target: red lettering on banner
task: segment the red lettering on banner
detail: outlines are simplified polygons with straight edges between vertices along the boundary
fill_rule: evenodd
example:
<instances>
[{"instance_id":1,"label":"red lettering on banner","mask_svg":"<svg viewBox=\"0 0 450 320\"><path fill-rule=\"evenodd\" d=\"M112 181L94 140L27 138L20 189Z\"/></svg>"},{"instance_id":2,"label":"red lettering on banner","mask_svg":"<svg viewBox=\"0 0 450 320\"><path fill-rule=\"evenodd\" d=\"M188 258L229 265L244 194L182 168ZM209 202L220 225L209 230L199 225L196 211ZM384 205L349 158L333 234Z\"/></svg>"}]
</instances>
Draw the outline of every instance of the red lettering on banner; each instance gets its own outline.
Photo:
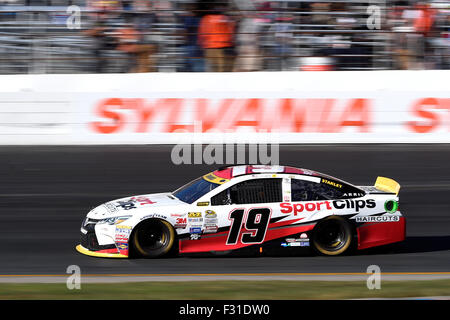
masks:
<instances>
[{"instance_id":1,"label":"red lettering on banner","mask_svg":"<svg viewBox=\"0 0 450 320\"><path fill-rule=\"evenodd\" d=\"M144 133L149 131L148 125L152 124L152 120L154 121L157 115L164 114L166 121L162 121L162 125L161 132L173 132L180 128L175 123L179 116L183 103L184 99L171 98L161 99L156 100L154 104L146 103L148 104L143 103L139 104L138 113L138 125L135 131L139 133Z\"/></svg>"},{"instance_id":2,"label":"red lettering on banner","mask_svg":"<svg viewBox=\"0 0 450 320\"><path fill-rule=\"evenodd\" d=\"M316 120L318 123L318 127L317 132L321 132L323 133L336 131L336 123L332 123L330 115L333 110L333 107L336 100L334 99L320 99L320 111L321 109L320 116Z\"/></svg>"},{"instance_id":3,"label":"red lettering on banner","mask_svg":"<svg viewBox=\"0 0 450 320\"><path fill-rule=\"evenodd\" d=\"M301 106L296 105L296 99L280 99L281 108L280 106L281 119L280 123L275 128L285 129L286 127L289 132L293 128L294 132L302 132L304 126L306 115L305 109L302 104ZM272 126L276 124L272 122ZM271 127L274 128L274 126Z\"/></svg>"},{"instance_id":4,"label":"red lettering on banner","mask_svg":"<svg viewBox=\"0 0 450 320\"><path fill-rule=\"evenodd\" d=\"M346 127L356 127L361 132L370 132L370 99L354 99L344 100L346 107L342 110L336 107L338 100L334 99L223 99L213 104L214 100L206 99L187 99L175 98L159 99L150 101L139 98L111 98L102 100L96 105L94 113L104 121L95 121L90 124L90 128L97 133L105 134L116 133L124 129L125 125L134 125L131 130L138 133L155 132L192 132L196 131L195 123L201 124L201 132L233 132L240 127L251 127L258 132L270 132L274 130L278 132L340 132ZM183 113L183 108L193 108L193 112ZM126 109L131 112L125 114Z\"/></svg>"},{"instance_id":5,"label":"red lettering on banner","mask_svg":"<svg viewBox=\"0 0 450 320\"><path fill-rule=\"evenodd\" d=\"M207 132L213 129L223 129L219 127L221 122L229 121L228 117L227 117L231 109L234 99L224 99L220 101L218 108L211 111L207 111L211 109L211 104L209 99L197 99L195 106L196 107L195 120L201 122L202 128L202 132Z\"/></svg>"},{"instance_id":6,"label":"red lettering on banner","mask_svg":"<svg viewBox=\"0 0 450 320\"><path fill-rule=\"evenodd\" d=\"M369 105L369 99L352 99L349 104L342 114L340 123L339 128L340 129L347 126L359 127L361 132L369 132L370 120L370 116L371 112Z\"/></svg>"},{"instance_id":7,"label":"red lettering on banner","mask_svg":"<svg viewBox=\"0 0 450 320\"><path fill-rule=\"evenodd\" d=\"M108 98L100 101L96 106L95 114L106 119L113 120L106 123L97 121L91 123L91 127L95 132L107 134L114 133L118 131L123 127L125 118L119 113L112 110L115 109L123 109L123 104L122 99L116 98Z\"/></svg>"},{"instance_id":8,"label":"red lettering on banner","mask_svg":"<svg viewBox=\"0 0 450 320\"><path fill-rule=\"evenodd\" d=\"M235 114L235 116L231 124L230 128L234 128L244 126L248 126L257 128L261 128L262 122L261 118L264 110L261 105L261 99L243 99L238 101L241 102L239 112Z\"/></svg>"},{"instance_id":9,"label":"red lettering on banner","mask_svg":"<svg viewBox=\"0 0 450 320\"><path fill-rule=\"evenodd\" d=\"M147 132L148 128L148 123L152 117L154 117L157 108L157 104L156 103L153 105L148 102L146 103L141 102L140 104L139 102L139 107L136 112L137 112L138 124L137 122L136 132L139 133L143 133Z\"/></svg>"},{"instance_id":10,"label":"red lettering on banner","mask_svg":"<svg viewBox=\"0 0 450 320\"><path fill-rule=\"evenodd\" d=\"M419 100L412 105L411 112L413 115L423 119L420 121L410 121L406 124L409 129L410 130L417 133L427 133L437 129L443 123L447 122L448 126L450 123L450 99L432 98L424 98ZM443 119L444 116L439 113L438 110L447 110L447 119Z\"/></svg>"},{"instance_id":11,"label":"red lettering on banner","mask_svg":"<svg viewBox=\"0 0 450 320\"><path fill-rule=\"evenodd\" d=\"M169 99L162 99L162 107L159 107L159 109L163 108L168 111L167 120L167 125L165 129L161 130L163 132L173 132L178 129L178 125L177 127L176 122L180 117L181 112L183 105L183 99L178 99L173 98Z\"/></svg>"}]
</instances>

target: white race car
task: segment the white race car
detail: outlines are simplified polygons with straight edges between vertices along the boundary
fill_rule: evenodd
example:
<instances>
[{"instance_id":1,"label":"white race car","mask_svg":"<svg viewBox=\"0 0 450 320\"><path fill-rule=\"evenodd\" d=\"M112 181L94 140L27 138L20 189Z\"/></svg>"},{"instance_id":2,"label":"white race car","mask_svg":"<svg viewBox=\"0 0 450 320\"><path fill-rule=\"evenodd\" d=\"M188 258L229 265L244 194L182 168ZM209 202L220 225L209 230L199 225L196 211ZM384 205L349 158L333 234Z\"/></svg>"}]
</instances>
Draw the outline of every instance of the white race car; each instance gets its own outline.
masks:
<instances>
[{"instance_id":1,"label":"white race car","mask_svg":"<svg viewBox=\"0 0 450 320\"><path fill-rule=\"evenodd\" d=\"M356 186L338 179L315 171L284 166L242 165L221 168L203 176L170 193L147 194L114 200L98 206L88 213L81 226L81 244L75 248L83 254L100 257L160 257L172 251L183 253L211 252L215 253L249 249L262 253L266 245L284 250L288 247L312 247L319 253L326 255L340 255L351 248L362 249L405 240L405 219L398 210L398 193L401 186L392 179L378 177L374 186Z\"/></svg>"}]
</instances>

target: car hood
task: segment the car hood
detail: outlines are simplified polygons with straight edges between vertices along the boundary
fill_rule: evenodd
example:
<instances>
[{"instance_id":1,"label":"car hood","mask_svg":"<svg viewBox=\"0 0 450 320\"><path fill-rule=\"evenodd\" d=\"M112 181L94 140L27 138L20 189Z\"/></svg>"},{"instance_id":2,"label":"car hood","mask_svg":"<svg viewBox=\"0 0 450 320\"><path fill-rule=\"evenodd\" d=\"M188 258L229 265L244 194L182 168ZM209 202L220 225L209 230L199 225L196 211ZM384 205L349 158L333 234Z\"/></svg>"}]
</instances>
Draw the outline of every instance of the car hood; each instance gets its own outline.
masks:
<instances>
[{"instance_id":1,"label":"car hood","mask_svg":"<svg viewBox=\"0 0 450 320\"><path fill-rule=\"evenodd\" d=\"M140 195L113 200L103 204L95 208L88 213L87 217L93 219L102 219L124 215L132 215L145 209L150 210L154 208L168 206L183 205L187 204L174 197L169 193L159 193L157 194L150 194Z\"/></svg>"}]
</instances>

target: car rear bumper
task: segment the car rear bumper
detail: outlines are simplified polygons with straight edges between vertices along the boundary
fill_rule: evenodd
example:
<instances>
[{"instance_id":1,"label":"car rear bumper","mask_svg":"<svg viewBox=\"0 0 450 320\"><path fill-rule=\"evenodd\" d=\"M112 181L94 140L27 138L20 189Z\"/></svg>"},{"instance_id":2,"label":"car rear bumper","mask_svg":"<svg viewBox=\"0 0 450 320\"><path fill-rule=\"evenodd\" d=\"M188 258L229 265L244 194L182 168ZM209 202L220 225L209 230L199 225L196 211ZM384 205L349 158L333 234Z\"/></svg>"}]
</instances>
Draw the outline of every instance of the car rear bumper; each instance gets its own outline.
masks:
<instances>
[{"instance_id":1,"label":"car rear bumper","mask_svg":"<svg viewBox=\"0 0 450 320\"><path fill-rule=\"evenodd\" d=\"M358 245L357 249L359 250L377 246L379 246L397 242L404 241L406 236L406 221L404 217L400 215L398 221L392 222L373 222L365 223L357 227Z\"/></svg>"}]
</instances>

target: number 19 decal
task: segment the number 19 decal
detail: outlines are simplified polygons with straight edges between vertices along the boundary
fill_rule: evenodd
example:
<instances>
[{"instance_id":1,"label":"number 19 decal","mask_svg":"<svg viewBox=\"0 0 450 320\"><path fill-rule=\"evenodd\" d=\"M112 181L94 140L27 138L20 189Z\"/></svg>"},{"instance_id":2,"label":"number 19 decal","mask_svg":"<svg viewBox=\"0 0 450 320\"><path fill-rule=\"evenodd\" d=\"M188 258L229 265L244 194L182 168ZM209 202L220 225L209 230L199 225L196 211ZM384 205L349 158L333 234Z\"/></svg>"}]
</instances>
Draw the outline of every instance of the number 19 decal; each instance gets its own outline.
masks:
<instances>
[{"instance_id":1,"label":"number 19 decal","mask_svg":"<svg viewBox=\"0 0 450 320\"><path fill-rule=\"evenodd\" d=\"M247 211L246 213L244 209L236 209L229 214L229 219L232 220L231 225L226 244L229 245L237 244L242 226L242 222L244 221L244 227L248 231L242 232L241 242L245 244L256 243L263 243L270 219L271 215L271 210L268 208L254 208Z\"/></svg>"}]
</instances>

